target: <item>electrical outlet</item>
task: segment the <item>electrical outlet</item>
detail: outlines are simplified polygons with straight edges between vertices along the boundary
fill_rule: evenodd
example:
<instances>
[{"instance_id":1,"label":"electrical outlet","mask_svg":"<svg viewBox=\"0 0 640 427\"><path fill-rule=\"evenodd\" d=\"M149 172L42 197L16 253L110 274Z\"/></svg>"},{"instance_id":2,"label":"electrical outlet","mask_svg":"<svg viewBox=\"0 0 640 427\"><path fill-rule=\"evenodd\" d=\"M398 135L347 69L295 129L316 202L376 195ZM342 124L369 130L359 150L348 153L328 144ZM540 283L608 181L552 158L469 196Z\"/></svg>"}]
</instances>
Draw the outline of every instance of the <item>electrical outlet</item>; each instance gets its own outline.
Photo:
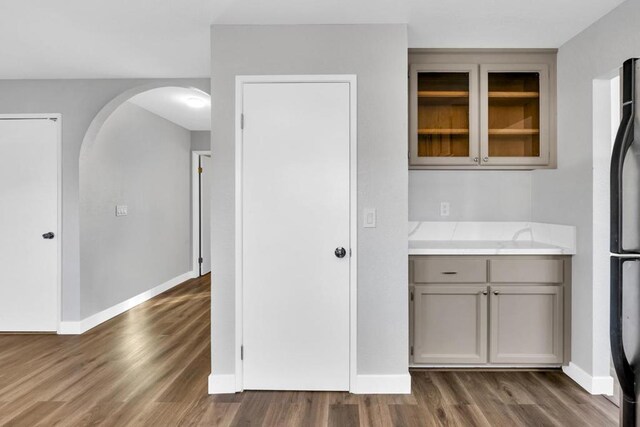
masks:
<instances>
[{"instance_id":1,"label":"electrical outlet","mask_svg":"<svg viewBox=\"0 0 640 427\"><path fill-rule=\"evenodd\" d=\"M440 215L441 217L445 217L449 216L450 212L450 203L448 202L441 202L440 205Z\"/></svg>"},{"instance_id":2,"label":"electrical outlet","mask_svg":"<svg viewBox=\"0 0 640 427\"><path fill-rule=\"evenodd\" d=\"M128 214L128 206L126 205L117 205L116 208L116 216L127 216Z\"/></svg>"}]
</instances>

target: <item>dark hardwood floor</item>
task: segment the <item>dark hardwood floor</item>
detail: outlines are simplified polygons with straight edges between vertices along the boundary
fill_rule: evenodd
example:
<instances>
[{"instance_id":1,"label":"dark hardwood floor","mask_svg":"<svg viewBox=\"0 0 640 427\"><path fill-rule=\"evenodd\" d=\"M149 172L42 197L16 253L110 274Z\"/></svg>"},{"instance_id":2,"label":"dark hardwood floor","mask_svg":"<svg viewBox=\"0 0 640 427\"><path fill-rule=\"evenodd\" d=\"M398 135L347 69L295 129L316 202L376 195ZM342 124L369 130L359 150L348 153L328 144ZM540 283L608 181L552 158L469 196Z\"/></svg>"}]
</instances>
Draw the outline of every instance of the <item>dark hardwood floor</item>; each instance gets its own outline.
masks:
<instances>
[{"instance_id":1,"label":"dark hardwood floor","mask_svg":"<svg viewBox=\"0 0 640 427\"><path fill-rule=\"evenodd\" d=\"M617 408L602 397L590 396L559 371L522 372L518 371L413 371L413 395L354 395L336 392L247 392L235 395L207 396L207 377L210 372L210 309L209 276L185 283L80 336L32 335L0 335L0 425L31 426L145 425L154 426L333 426L588 426L617 426Z\"/></svg>"}]
</instances>

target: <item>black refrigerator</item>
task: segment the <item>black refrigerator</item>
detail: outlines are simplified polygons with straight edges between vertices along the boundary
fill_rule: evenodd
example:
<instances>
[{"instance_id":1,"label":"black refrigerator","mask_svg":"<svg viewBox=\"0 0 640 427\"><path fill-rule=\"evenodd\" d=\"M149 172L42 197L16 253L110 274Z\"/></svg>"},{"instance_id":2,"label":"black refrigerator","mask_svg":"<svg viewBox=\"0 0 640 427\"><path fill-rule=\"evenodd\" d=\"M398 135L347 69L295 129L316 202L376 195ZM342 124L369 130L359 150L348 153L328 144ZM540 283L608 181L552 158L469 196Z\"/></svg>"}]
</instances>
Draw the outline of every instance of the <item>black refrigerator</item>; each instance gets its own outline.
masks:
<instances>
[{"instance_id":1,"label":"black refrigerator","mask_svg":"<svg viewBox=\"0 0 640 427\"><path fill-rule=\"evenodd\" d=\"M640 61L635 58L624 62L622 72L622 116L612 152L610 175L611 192L610 287L611 292L610 307L610 335L613 364L620 384L621 394L621 407L620 425L625 427L640 425L638 402L640 394L640 284L640 107L636 104L640 99L639 89Z\"/></svg>"}]
</instances>

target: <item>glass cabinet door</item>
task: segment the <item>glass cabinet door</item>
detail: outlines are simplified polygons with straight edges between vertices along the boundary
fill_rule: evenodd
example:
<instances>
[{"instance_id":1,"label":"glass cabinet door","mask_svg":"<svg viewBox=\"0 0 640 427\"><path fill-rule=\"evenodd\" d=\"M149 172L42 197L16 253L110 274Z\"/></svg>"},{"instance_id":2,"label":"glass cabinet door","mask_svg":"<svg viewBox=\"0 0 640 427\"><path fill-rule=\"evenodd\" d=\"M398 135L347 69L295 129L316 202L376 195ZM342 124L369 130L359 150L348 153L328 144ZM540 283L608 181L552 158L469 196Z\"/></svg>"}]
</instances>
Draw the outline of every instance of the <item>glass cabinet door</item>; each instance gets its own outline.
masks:
<instances>
[{"instance_id":1,"label":"glass cabinet door","mask_svg":"<svg viewBox=\"0 0 640 427\"><path fill-rule=\"evenodd\" d=\"M429 65L412 66L411 81L411 106L412 126L410 142L410 166L431 165L459 165L466 166L478 164L477 113L477 65L453 65L447 66Z\"/></svg>"},{"instance_id":2,"label":"glass cabinet door","mask_svg":"<svg viewBox=\"0 0 640 427\"><path fill-rule=\"evenodd\" d=\"M547 79L548 71L546 65L481 65L481 96L482 102L481 111L482 115L481 122L482 135L481 142L481 162L485 165L531 165L547 163L549 158L548 139L548 116L547 105L548 83Z\"/></svg>"}]
</instances>

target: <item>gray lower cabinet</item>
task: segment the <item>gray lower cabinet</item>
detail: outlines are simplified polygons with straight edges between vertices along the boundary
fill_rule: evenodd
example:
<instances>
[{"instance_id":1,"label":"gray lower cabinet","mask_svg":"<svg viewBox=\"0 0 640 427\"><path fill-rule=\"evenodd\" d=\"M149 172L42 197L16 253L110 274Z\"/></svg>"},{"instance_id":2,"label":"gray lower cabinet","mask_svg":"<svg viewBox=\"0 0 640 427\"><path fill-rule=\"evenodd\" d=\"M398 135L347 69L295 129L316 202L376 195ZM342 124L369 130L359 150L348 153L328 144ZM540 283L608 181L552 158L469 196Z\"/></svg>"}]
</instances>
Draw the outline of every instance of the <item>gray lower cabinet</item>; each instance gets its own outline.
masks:
<instances>
[{"instance_id":1,"label":"gray lower cabinet","mask_svg":"<svg viewBox=\"0 0 640 427\"><path fill-rule=\"evenodd\" d=\"M410 261L411 319L410 326L411 364L416 365L488 365L539 366L560 365L568 360L570 304L570 257L562 256L411 256Z\"/></svg>"},{"instance_id":2,"label":"gray lower cabinet","mask_svg":"<svg viewBox=\"0 0 640 427\"><path fill-rule=\"evenodd\" d=\"M488 299L486 286L478 285L457 286L459 285L427 286L415 286L413 293L415 319L414 328L414 362L419 363L487 363L487 303Z\"/></svg>"},{"instance_id":3,"label":"gray lower cabinet","mask_svg":"<svg viewBox=\"0 0 640 427\"><path fill-rule=\"evenodd\" d=\"M561 286L547 285L542 286L528 285L502 285L500 286L491 286L490 301L490 362L501 364L507 363L524 364L562 364L562 290Z\"/></svg>"}]
</instances>

